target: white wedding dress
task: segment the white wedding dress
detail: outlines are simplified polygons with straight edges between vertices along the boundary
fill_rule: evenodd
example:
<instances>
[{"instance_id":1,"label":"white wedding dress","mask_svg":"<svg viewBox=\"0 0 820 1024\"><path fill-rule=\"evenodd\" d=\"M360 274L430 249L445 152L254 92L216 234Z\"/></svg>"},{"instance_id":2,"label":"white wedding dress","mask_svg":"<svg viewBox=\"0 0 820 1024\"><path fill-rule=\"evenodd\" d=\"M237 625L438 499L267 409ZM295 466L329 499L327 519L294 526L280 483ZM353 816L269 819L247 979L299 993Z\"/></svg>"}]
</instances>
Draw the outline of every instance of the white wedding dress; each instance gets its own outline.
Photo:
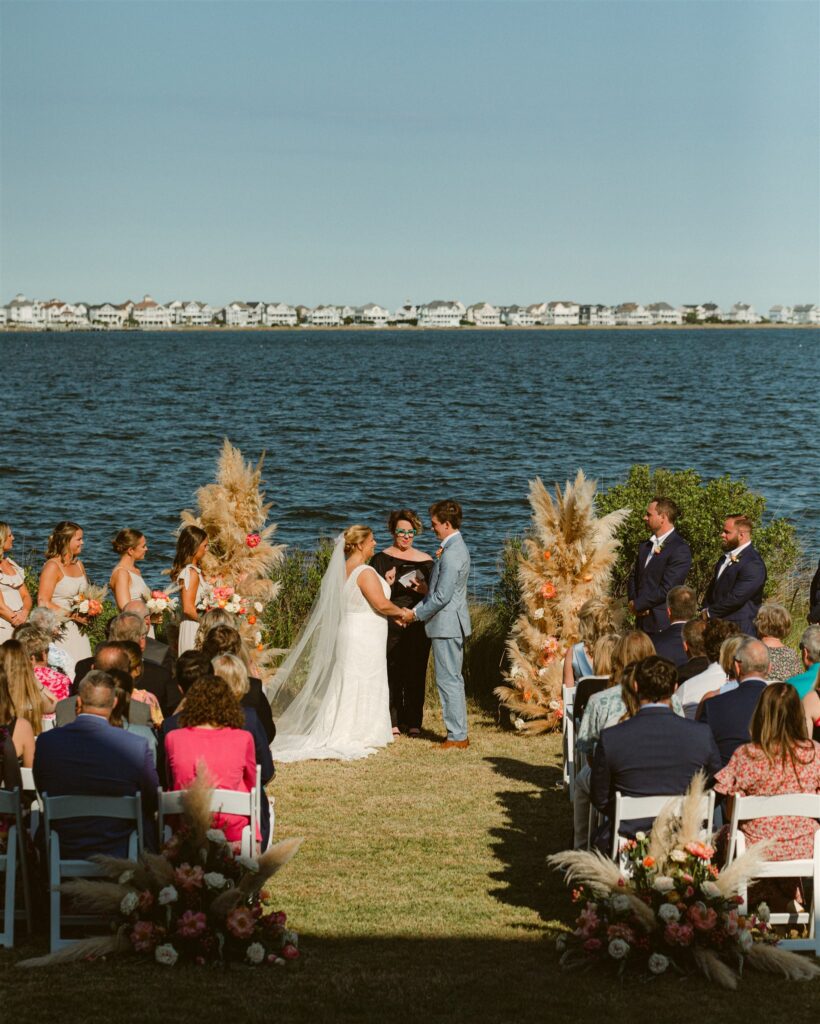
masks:
<instances>
[{"instance_id":1,"label":"white wedding dress","mask_svg":"<svg viewBox=\"0 0 820 1024\"><path fill-rule=\"evenodd\" d=\"M386 658L387 620L373 611L357 584L360 574L376 571L367 565L358 566L345 581L343 538L338 538L320 593L300 638L268 687L277 732L271 748L274 760L282 762L315 759L351 760L365 757L392 742ZM390 595L389 585L377 574L386 597Z\"/></svg>"}]
</instances>

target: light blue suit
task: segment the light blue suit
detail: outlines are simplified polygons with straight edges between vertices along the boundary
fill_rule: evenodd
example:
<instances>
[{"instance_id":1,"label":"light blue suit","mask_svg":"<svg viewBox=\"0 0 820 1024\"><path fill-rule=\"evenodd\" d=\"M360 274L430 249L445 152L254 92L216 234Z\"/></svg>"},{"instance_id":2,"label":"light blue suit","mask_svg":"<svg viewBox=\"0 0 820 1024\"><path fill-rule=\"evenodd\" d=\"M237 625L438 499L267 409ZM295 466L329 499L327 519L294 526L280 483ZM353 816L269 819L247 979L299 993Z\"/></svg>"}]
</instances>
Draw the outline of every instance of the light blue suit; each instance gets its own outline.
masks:
<instances>
[{"instance_id":1,"label":"light blue suit","mask_svg":"<svg viewBox=\"0 0 820 1024\"><path fill-rule=\"evenodd\" d=\"M467 714L464 682L462 674L464 640L472 632L467 600L467 583L470 566L469 552L461 534L456 532L444 543L441 555L434 567L427 596L414 609L415 617L425 624L425 632L432 642L437 684L448 739L459 741L467 739Z\"/></svg>"}]
</instances>

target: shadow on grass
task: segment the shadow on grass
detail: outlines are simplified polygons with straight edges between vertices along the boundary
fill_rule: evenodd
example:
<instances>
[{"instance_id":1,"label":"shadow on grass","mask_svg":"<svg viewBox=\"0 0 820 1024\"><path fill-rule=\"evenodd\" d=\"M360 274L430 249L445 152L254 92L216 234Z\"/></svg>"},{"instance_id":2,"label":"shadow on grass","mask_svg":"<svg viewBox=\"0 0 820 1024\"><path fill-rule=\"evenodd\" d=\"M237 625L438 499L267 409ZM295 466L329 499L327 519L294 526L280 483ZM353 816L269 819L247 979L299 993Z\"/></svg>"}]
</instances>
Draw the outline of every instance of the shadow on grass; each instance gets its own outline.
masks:
<instances>
[{"instance_id":1,"label":"shadow on grass","mask_svg":"<svg viewBox=\"0 0 820 1024\"><path fill-rule=\"evenodd\" d=\"M493 897L509 905L531 909L547 922L566 912L562 899L564 891L560 879L546 869L546 856L571 845L571 808L561 786L562 778L560 769L553 765L531 763L504 757L491 757L486 760L497 774L519 785L515 788L503 789L496 793L506 819L503 827L490 829L493 853L502 864L501 870L491 873L490 878L503 884L489 892Z\"/></svg>"}]
</instances>

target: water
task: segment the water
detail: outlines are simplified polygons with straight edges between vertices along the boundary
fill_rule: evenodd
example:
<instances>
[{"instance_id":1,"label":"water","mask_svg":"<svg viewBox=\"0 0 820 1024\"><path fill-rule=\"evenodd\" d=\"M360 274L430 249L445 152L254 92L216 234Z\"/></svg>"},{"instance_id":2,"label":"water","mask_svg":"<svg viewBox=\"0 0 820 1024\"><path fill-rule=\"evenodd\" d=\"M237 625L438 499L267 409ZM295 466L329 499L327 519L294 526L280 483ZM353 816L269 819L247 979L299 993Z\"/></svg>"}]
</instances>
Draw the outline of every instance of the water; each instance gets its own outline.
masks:
<instances>
[{"instance_id":1,"label":"water","mask_svg":"<svg viewBox=\"0 0 820 1024\"><path fill-rule=\"evenodd\" d=\"M424 514L431 501L454 495L465 507L464 531L473 555L473 589L482 594L491 589L504 537L524 531L529 522L528 479L563 482L581 467L604 487L615 483L635 461L677 469L692 467L707 477L729 472L767 496L769 513L792 518L809 553L820 549L820 485L815 454L819 428L814 380L820 331L760 328L751 330L365 331L46 333L0 333L5 400L0 411L0 516L14 525L18 558L43 549L50 528L64 517L81 523L86 533L85 563L93 580L104 583L115 561L109 539L124 525L145 531L151 548L142 568L149 583L159 584L172 556L180 509L193 506L195 489L212 480L222 439L227 436L251 460L267 449L264 477L279 542L304 547L354 521L371 524L380 542L389 541L385 523L388 510L406 504ZM427 529L418 546L434 551L435 536Z\"/></svg>"}]
</instances>

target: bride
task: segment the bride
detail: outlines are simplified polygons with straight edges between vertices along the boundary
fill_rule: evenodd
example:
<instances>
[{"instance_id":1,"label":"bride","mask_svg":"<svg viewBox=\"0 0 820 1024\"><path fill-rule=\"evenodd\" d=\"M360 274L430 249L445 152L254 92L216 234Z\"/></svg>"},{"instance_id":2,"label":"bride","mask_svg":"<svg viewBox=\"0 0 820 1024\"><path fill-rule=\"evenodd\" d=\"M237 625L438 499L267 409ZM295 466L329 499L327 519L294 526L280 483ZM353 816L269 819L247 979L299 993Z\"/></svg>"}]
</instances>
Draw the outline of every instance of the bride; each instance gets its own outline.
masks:
<instances>
[{"instance_id":1,"label":"bride","mask_svg":"<svg viewBox=\"0 0 820 1024\"><path fill-rule=\"evenodd\" d=\"M389 600L390 587L368 563L377 547L373 531L355 524L338 537L318 597L298 639L267 689L277 730L271 749L274 759L282 762L313 759L349 760L364 757L392 741L386 661L387 618L401 617L401 610Z\"/></svg>"}]
</instances>

